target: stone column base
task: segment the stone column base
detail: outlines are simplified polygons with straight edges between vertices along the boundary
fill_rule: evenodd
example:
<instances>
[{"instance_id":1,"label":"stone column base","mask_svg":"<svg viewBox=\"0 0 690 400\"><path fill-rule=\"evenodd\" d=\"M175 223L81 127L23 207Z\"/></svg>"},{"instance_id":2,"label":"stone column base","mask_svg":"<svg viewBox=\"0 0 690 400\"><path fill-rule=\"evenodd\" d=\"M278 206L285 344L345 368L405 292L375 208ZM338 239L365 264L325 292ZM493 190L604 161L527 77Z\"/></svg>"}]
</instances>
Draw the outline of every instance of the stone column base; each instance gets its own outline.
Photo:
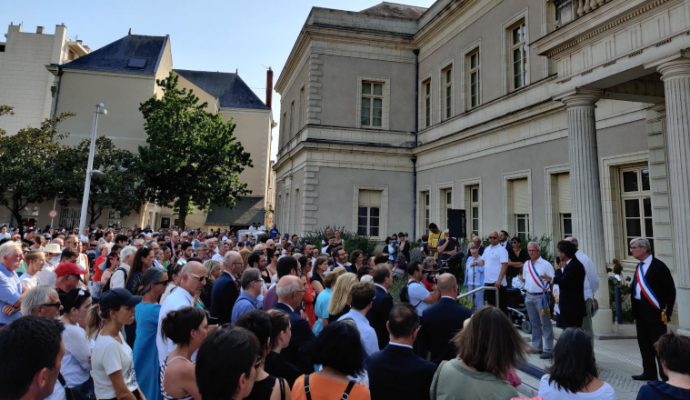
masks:
<instances>
[{"instance_id":1,"label":"stone column base","mask_svg":"<svg viewBox=\"0 0 690 400\"><path fill-rule=\"evenodd\" d=\"M690 336L690 307L687 306L690 305L690 288L677 287L676 292L676 304L674 308L674 314L673 319L678 321L678 333L688 336Z\"/></svg>"},{"instance_id":2,"label":"stone column base","mask_svg":"<svg viewBox=\"0 0 690 400\"><path fill-rule=\"evenodd\" d=\"M610 336L614 335L612 319L613 319L613 311L609 308L604 309L599 309L596 314L592 319L592 323L594 335L597 338L604 336Z\"/></svg>"}]
</instances>

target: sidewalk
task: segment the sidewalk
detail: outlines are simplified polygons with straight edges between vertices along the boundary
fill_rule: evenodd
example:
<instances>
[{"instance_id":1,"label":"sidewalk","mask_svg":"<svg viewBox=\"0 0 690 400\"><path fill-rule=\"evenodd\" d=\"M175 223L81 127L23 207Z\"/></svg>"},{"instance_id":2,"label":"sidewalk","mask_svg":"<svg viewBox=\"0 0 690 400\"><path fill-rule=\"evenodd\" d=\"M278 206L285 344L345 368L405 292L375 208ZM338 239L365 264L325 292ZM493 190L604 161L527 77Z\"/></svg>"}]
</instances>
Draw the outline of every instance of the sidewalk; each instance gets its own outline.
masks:
<instances>
[{"instance_id":1,"label":"sidewalk","mask_svg":"<svg viewBox=\"0 0 690 400\"><path fill-rule=\"evenodd\" d=\"M594 344L595 355L601 379L608 383L615 389L618 400L635 400L639 389L646 382L634 381L630 376L642 373L641 358L636 339L595 339ZM523 385L518 389L526 396L536 396L539 383L539 379L532 376L522 371L518 371L518 374L523 381ZM544 369L550 365L550 361L540 359L538 355L530 354L527 361L533 367ZM521 332L522 336L529 340L530 336ZM558 332L554 332L558 337Z\"/></svg>"}]
</instances>

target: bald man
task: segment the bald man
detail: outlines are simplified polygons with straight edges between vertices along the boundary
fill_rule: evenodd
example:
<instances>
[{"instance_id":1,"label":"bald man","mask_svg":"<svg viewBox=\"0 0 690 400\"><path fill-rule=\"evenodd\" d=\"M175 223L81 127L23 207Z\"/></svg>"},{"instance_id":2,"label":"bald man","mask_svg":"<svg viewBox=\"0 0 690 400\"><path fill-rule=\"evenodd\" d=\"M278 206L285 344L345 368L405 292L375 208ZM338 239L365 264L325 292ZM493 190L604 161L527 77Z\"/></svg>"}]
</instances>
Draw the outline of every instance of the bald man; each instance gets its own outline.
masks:
<instances>
[{"instance_id":1,"label":"bald man","mask_svg":"<svg viewBox=\"0 0 690 400\"><path fill-rule=\"evenodd\" d=\"M499 233L493 230L488 236L489 244L485 249L482 257L484 261L484 278L485 286L494 286L499 292L499 306L501 310L507 313L506 293L507 281L505 277L508 269L509 256L505 247L499 243ZM485 292L485 298L488 303L497 307L494 292Z\"/></svg>"},{"instance_id":2,"label":"bald man","mask_svg":"<svg viewBox=\"0 0 690 400\"><path fill-rule=\"evenodd\" d=\"M308 373L312 371L312 366L307 350L308 346L314 339L314 335L310 328L308 321L301 316L300 311L300 305L305 292L304 285L299 277L291 275L281 277L276 287L278 301L274 307L275 309L283 311L289 315L291 326L291 339L288 347L284 349L281 353L286 360L295 365L304 373Z\"/></svg>"},{"instance_id":3,"label":"bald man","mask_svg":"<svg viewBox=\"0 0 690 400\"><path fill-rule=\"evenodd\" d=\"M158 350L159 364L163 365L169 353L173 351L175 346L171 340L162 337L161 332L162 322L169 312L188 307L193 307L195 303L195 297L199 296L206 282L207 270L201 263L194 261L190 261L184 266L180 272L180 281L179 286L169 294L161 305L161 309L159 315L156 339L156 345Z\"/></svg>"},{"instance_id":4,"label":"bald man","mask_svg":"<svg viewBox=\"0 0 690 400\"><path fill-rule=\"evenodd\" d=\"M438 303L433 305L424 311L422 317L422 327L420 335L420 340L423 344L422 348L429 349L431 356L431 361L438 365L442 361L454 358L457 354L456 350L451 340L462 327L465 320L471 317L472 313L469 309L458 303L457 299L458 293L458 286L454 275L448 273L444 273L437 277L437 287L441 294L441 298Z\"/></svg>"},{"instance_id":5,"label":"bald man","mask_svg":"<svg viewBox=\"0 0 690 400\"><path fill-rule=\"evenodd\" d=\"M229 251L225 253L222 264L223 270L221 274L214 283L211 293L211 299L210 310L211 316L217 318L220 324L227 323L231 321L232 308L240 293L239 286L239 278L244 268L244 262L239 252L235 251Z\"/></svg>"}]
</instances>

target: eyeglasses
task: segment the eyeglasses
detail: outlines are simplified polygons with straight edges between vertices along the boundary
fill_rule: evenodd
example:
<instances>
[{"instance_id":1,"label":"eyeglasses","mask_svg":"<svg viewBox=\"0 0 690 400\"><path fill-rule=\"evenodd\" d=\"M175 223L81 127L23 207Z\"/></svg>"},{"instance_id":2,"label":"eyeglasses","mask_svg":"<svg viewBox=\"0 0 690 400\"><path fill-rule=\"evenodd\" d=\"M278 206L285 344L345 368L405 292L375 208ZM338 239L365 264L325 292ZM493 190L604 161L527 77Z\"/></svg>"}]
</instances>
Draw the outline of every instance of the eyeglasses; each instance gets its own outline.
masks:
<instances>
[{"instance_id":1,"label":"eyeglasses","mask_svg":"<svg viewBox=\"0 0 690 400\"><path fill-rule=\"evenodd\" d=\"M195 274L189 274L200 282L205 282L207 278L205 277L207 276L199 276Z\"/></svg>"},{"instance_id":2,"label":"eyeglasses","mask_svg":"<svg viewBox=\"0 0 690 400\"><path fill-rule=\"evenodd\" d=\"M496 239L499 237L495 236L489 236L488 239Z\"/></svg>"},{"instance_id":3,"label":"eyeglasses","mask_svg":"<svg viewBox=\"0 0 690 400\"><path fill-rule=\"evenodd\" d=\"M154 285L166 285L167 283L167 281L158 281L160 282L155 282ZM205 280L205 277L204 278Z\"/></svg>"},{"instance_id":4,"label":"eyeglasses","mask_svg":"<svg viewBox=\"0 0 690 400\"><path fill-rule=\"evenodd\" d=\"M54 303L46 303L41 305L41 307L53 307L58 308L58 309L62 307L62 303L59 301L58 301Z\"/></svg>"}]
</instances>

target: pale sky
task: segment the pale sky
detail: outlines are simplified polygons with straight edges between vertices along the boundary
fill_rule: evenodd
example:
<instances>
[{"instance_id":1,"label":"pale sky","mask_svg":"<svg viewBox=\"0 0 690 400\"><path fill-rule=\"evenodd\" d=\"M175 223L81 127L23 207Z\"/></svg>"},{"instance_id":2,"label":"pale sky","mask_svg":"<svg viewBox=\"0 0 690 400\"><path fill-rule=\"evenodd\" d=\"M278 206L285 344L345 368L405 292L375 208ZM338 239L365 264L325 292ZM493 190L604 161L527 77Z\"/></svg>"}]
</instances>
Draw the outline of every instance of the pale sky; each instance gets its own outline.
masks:
<instances>
[{"instance_id":1,"label":"pale sky","mask_svg":"<svg viewBox=\"0 0 690 400\"><path fill-rule=\"evenodd\" d=\"M379 4L378 0L254 0L131 0L105 1L61 0L57 1L37 0L0 0L0 31L5 34L10 23L23 23L23 31L34 33L37 25L45 26L45 33L53 33L56 24L65 23L70 39L80 39L92 49L97 49L126 35L130 27L134 34L162 36L170 34L174 68L212 71L233 72L237 70L240 76L264 102L266 70L269 66L274 70L274 84L277 79L312 6L358 11ZM435 0L399 0L400 3L429 7ZM273 117L278 122L280 98L274 91L273 102ZM278 128L273 133L272 159L275 159Z\"/></svg>"}]
</instances>

